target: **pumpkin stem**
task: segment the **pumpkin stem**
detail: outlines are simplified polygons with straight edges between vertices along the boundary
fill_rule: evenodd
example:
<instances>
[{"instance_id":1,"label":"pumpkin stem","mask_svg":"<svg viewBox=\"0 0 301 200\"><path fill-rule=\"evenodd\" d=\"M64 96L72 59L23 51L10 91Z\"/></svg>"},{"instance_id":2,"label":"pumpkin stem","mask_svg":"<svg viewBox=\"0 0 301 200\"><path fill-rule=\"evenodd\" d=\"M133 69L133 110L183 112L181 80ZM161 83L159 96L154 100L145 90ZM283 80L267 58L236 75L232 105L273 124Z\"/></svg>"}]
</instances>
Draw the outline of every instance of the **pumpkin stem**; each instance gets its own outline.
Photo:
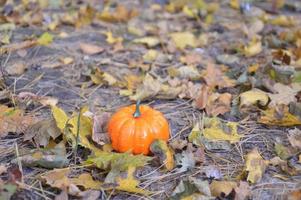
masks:
<instances>
[{"instance_id":1,"label":"pumpkin stem","mask_svg":"<svg viewBox=\"0 0 301 200\"><path fill-rule=\"evenodd\" d=\"M141 101L139 99L136 103L136 109L133 115L135 118L142 116L141 115L140 109L140 105Z\"/></svg>"}]
</instances>

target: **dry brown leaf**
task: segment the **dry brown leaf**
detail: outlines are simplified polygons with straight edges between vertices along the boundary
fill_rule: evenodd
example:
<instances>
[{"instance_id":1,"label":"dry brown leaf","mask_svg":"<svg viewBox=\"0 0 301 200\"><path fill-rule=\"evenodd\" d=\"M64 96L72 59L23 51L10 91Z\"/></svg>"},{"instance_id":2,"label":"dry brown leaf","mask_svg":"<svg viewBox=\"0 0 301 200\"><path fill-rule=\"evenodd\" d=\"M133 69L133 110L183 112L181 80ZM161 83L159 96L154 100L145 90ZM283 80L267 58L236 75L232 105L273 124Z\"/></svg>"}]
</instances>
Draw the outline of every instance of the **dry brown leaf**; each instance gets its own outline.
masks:
<instances>
[{"instance_id":1,"label":"dry brown leaf","mask_svg":"<svg viewBox=\"0 0 301 200\"><path fill-rule=\"evenodd\" d=\"M211 95L211 91L209 87L206 85L201 85L200 89L197 94L199 95L195 98L194 105L195 107L199 109L203 109L206 108L209 96ZM195 96L195 93L194 94Z\"/></svg>"},{"instance_id":2,"label":"dry brown leaf","mask_svg":"<svg viewBox=\"0 0 301 200\"><path fill-rule=\"evenodd\" d=\"M22 75L25 71L27 69L27 65L22 61L16 61L16 62L9 64L6 68L7 73L10 75Z\"/></svg>"},{"instance_id":3,"label":"dry brown leaf","mask_svg":"<svg viewBox=\"0 0 301 200\"><path fill-rule=\"evenodd\" d=\"M27 140L34 140L37 145L46 147L49 143L50 138L52 138L54 140L59 136L61 135L61 131L60 130L56 125L55 121L53 120L43 120L36 123L30 127L26 131L24 138L25 142Z\"/></svg>"},{"instance_id":4,"label":"dry brown leaf","mask_svg":"<svg viewBox=\"0 0 301 200\"><path fill-rule=\"evenodd\" d=\"M224 75L224 73L218 67L218 66L211 63L210 62L207 66L206 70L203 71L202 74L205 81L208 86L212 89L216 87L221 88L232 87L235 85L235 81L231 79Z\"/></svg>"},{"instance_id":5,"label":"dry brown leaf","mask_svg":"<svg viewBox=\"0 0 301 200\"><path fill-rule=\"evenodd\" d=\"M33 93L29 92L21 92L16 96L19 100L24 101L29 100L40 103L41 104L44 106L54 106L58 103L58 99L53 97L47 96L39 96Z\"/></svg>"},{"instance_id":6,"label":"dry brown leaf","mask_svg":"<svg viewBox=\"0 0 301 200\"><path fill-rule=\"evenodd\" d=\"M25 112L16 108L10 108L4 105L0 105L0 137L5 137L9 132L14 133L20 133L25 131L30 125L34 124L36 120L33 116L23 114Z\"/></svg>"},{"instance_id":7,"label":"dry brown leaf","mask_svg":"<svg viewBox=\"0 0 301 200\"><path fill-rule=\"evenodd\" d=\"M288 139L292 146L293 147L298 149L301 150L301 130L300 130L296 128L292 130L289 130L289 132Z\"/></svg>"},{"instance_id":8,"label":"dry brown leaf","mask_svg":"<svg viewBox=\"0 0 301 200\"><path fill-rule=\"evenodd\" d=\"M93 44L85 43L80 43L79 46L80 44L80 48L84 54L91 55L97 54L102 52L105 50L101 47Z\"/></svg>"},{"instance_id":9,"label":"dry brown leaf","mask_svg":"<svg viewBox=\"0 0 301 200\"><path fill-rule=\"evenodd\" d=\"M0 167L0 175L1 175L7 171L7 167L6 166L1 164ZM0 180L1 180L1 179L0 178Z\"/></svg>"},{"instance_id":10,"label":"dry brown leaf","mask_svg":"<svg viewBox=\"0 0 301 200\"><path fill-rule=\"evenodd\" d=\"M287 105L291 102L296 102L296 96L299 91L301 91L301 85L296 83L291 84L291 86L285 85L280 83L276 83L273 87L274 90L275 88L276 94L274 94L268 93L269 96L271 100L270 105L273 107L277 105L278 104L282 104Z\"/></svg>"},{"instance_id":11,"label":"dry brown leaf","mask_svg":"<svg viewBox=\"0 0 301 200\"><path fill-rule=\"evenodd\" d=\"M191 53L189 53L182 57L180 59L181 62L188 65L196 65L201 63L202 61L202 56L199 54L195 52Z\"/></svg>"},{"instance_id":12,"label":"dry brown leaf","mask_svg":"<svg viewBox=\"0 0 301 200\"><path fill-rule=\"evenodd\" d=\"M210 116L218 116L219 114L223 114L230 111L231 109L231 105L232 95L229 93L225 93L221 94L217 93L213 93L215 94L210 95L208 99L206 108L206 113Z\"/></svg>"},{"instance_id":13,"label":"dry brown leaf","mask_svg":"<svg viewBox=\"0 0 301 200\"><path fill-rule=\"evenodd\" d=\"M109 142L108 136L106 132L106 126L108 121L110 117L110 113L109 113L104 112L99 115L97 115L93 116L93 125L92 140L98 144L101 145L103 145Z\"/></svg>"},{"instance_id":14,"label":"dry brown leaf","mask_svg":"<svg viewBox=\"0 0 301 200\"><path fill-rule=\"evenodd\" d=\"M234 200L246 200L250 194L251 193L251 189L248 183L244 181L240 181L239 186L238 185L235 189L234 187L235 192L235 196Z\"/></svg>"},{"instance_id":15,"label":"dry brown leaf","mask_svg":"<svg viewBox=\"0 0 301 200\"><path fill-rule=\"evenodd\" d=\"M108 22L126 22L135 17L139 14L137 10L135 8L131 9L127 9L125 6L121 5L117 5L117 6L114 11L111 12L106 9L97 16L98 19Z\"/></svg>"}]
</instances>

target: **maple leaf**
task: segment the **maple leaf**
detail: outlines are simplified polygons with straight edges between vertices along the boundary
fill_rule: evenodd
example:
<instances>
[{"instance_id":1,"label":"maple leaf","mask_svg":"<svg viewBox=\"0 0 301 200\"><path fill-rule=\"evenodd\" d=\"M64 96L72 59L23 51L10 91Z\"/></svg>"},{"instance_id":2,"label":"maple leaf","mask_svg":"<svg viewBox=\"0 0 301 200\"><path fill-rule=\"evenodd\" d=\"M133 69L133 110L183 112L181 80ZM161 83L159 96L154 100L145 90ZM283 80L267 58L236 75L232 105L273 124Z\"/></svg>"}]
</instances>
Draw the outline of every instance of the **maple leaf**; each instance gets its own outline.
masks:
<instances>
[{"instance_id":1,"label":"maple leaf","mask_svg":"<svg viewBox=\"0 0 301 200\"><path fill-rule=\"evenodd\" d=\"M268 161L264 160L259 153L256 147L255 149L254 149L246 155L246 164L245 162L246 169L245 169L248 173L247 180L251 182L252 183L256 183L260 181L264 173L268 163Z\"/></svg>"},{"instance_id":2,"label":"maple leaf","mask_svg":"<svg viewBox=\"0 0 301 200\"><path fill-rule=\"evenodd\" d=\"M30 126L36 122L36 120L33 116L27 115L24 114L24 111L16 108L11 108L4 105L0 105L0 137L4 137L9 133L19 133L23 132Z\"/></svg>"}]
</instances>

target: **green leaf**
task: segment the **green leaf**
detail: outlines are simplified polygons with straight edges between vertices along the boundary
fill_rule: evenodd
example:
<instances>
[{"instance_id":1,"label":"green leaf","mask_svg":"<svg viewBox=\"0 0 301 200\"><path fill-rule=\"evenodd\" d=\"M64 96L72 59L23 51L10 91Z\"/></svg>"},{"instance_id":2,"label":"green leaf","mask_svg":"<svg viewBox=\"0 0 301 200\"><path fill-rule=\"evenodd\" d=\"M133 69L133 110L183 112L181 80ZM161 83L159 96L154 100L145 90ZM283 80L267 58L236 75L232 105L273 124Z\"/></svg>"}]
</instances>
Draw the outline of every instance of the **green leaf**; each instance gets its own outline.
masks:
<instances>
[{"instance_id":1,"label":"green leaf","mask_svg":"<svg viewBox=\"0 0 301 200\"><path fill-rule=\"evenodd\" d=\"M46 46L50 44L51 42L52 44L53 39L53 35L49 34L51 33L46 32L44 33L37 39L37 43L40 45Z\"/></svg>"}]
</instances>

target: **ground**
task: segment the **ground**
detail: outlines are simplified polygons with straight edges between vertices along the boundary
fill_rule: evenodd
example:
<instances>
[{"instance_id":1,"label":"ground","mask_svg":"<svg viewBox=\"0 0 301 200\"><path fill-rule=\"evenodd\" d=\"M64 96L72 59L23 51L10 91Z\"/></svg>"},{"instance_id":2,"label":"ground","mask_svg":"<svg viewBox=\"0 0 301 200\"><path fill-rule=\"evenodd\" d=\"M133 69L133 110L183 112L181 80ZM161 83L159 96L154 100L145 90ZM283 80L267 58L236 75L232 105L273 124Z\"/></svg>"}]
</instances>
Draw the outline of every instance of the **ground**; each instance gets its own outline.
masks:
<instances>
[{"instance_id":1,"label":"ground","mask_svg":"<svg viewBox=\"0 0 301 200\"><path fill-rule=\"evenodd\" d=\"M299 1L253 1L249 7L236 1L167 1L161 0L145 1L141 0L111 1L65 1L53 0L45 4L41 1L5 1L0 1L1 8L0 27L0 112L0 155L0 199L72 199L76 198L105 199L257 199L300 199L301 108L300 104L301 34L301 7ZM170 139L159 148L159 154L150 154L151 160L145 161L146 157L136 157L140 161L129 165L126 160L137 159L127 154L120 157L111 149L106 127L110 115L123 107L133 104L138 100L163 113L170 125ZM89 185L86 178L79 179L81 184L74 180L82 174L86 174L95 181ZM135 188L118 187L120 178ZM68 131L72 133L79 142L69 141ZM100 161L87 164L86 159L96 159L97 155ZM116 160L126 167L116 167ZM57 168L67 169L61 175ZM130 183L131 169L135 170ZM69 119L65 118L61 111L67 114ZM52 181L51 176L60 178ZM59 126L64 120L64 127Z\"/></svg>"}]
</instances>

